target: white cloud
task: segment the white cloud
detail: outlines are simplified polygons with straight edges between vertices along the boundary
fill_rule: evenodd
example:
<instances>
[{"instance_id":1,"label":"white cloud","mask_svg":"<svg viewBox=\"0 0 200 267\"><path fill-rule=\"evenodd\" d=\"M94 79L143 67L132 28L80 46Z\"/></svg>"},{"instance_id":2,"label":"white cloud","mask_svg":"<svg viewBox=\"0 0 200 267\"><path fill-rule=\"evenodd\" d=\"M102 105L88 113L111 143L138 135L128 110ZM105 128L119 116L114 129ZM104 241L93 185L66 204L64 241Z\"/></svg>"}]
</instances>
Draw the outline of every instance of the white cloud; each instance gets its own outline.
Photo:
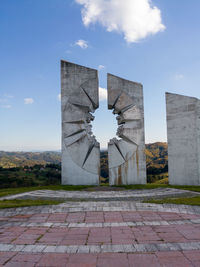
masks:
<instances>
[{"instance_id":1,"label":"white cloud","mask_svg":"<svg viewBox=\"0 0 200 267\"><path fill-rule=\"evenodd\" d=\"M60 102L61 100L61 94L58 94L57 97Z\"/></svg>"},{"instance_id":2,"label":"white cloud","mask_svg":"<svg viewBox=\"0 0 200 267\"><path fill-rule=\"evenodd\" d=\"M82 48L83 49L87 49L88 47L88 42L84 40L81 40L81 39L77 41L76 40L75 45L76 45Z\"/></svg>"},{"instance_id":3,"label":"white cloud","mask_svg":"<svg viewBox=\"0 0 200 267\"><path fill-rule=\"evenodd\" d=\"M32 98L24 98L24 104L33 104L34 103L34 99Z\"/></svg>"},{"instance_id":4,"label":"white cloud","mask_svg":"<svg viewBox=\"0 0 200 267\"><path fill-rule=\"evenodd\" d=\"M182 74L176 74L174 77L175 80L182 80L184 77L184 75Z\"/></svg>"},{"instance_id":5,"label":"white cloud","mask_svg":"<svg viewBox=\"0 0 200 267\"><path fill-rule=\"evenodd\" d=\"M15 97L13 95L5 94L4 93L3 98L0 98L0 103L3 103L8 102L9 98L10 99Z\"/></svg>"},{"instance_id":6,"label":"white cloud","mask_svg":"<svg viewBox=\"0 0 200 267\"><path fill-rule=\"evenodd\" d=\"M14 98L14 96L13 95L5 94L4 93L4 97L9 98Z\"/></svg>"},{"instance_id":7,"label":"white cloud","mask_svg":"<svg viewBox=\"0 0 200 267\"><path fill-rule=\"evenodd\" d=\"M103 101L107 99L107 90L104 88L99 87L99 101Z\"/></svg>"},{"instance_id":8,"label":"white cloud","mask_svg":"<svg viewBox=\"0 0 200 267\"><path fill-rule=\"evenodd\" d=\"M13 106L9 105L2 105L1 107L4 108L9 109Z\"/></svg>"},{"instance_id":9,"label":"white cloud","mask_svg":"<svg viewBox=\"0 0 200 267\"><path fill-rule=\"evenodd\" d=\"M85 26L90 26L88 25L98 23L106 28L109 33L113 31L124 34L124 39L129 43L136 42L150 35L155 34L165 29L165 27L162 23L161 15L161 11L157 7L152 4L151 0L74 0L79 4L84 6L81 11L82 15L82 19Z\"/></svg>"},{"instance_id":10,"label":"white cloud","mask_svg":"<svg viewBox=\"0 0 200 267\"><path fill-rule=\"evenodd\" d=\"M106 67L103 65L99 65L98 68L100 70L104 69Z\"/></svg>"}]
</instances>

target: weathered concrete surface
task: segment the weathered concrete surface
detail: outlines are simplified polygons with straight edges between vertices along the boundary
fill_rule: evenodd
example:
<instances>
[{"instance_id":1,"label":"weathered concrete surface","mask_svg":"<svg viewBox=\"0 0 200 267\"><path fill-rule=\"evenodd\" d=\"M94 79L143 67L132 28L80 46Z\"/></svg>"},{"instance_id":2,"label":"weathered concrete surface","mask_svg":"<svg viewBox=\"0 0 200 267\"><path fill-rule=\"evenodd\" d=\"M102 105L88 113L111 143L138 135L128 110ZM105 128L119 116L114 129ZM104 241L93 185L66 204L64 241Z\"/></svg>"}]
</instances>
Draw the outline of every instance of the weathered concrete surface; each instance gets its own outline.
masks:
<instances>
[{"instance_id":1,"label":"weathered concrete surface","mask_svg":"<svg viewBox=\"0 0 200 267\"><path fill-rule=\"evenodd\" d=\"M143 88L141 84L126 80L108 73L107 79L108 95L108 109L113 109L113 114L118 114L117 119L119 127L118 126L117 135L123 139L118 140L115 138L111 139L108 145L109 178L110 185L129 184L146 184L146 162L145 151L144 128L144 119L143 96Z\"/></svg>"},{"instance_id":2,"label":"weathered concrete surface","mask_svg":"<svg viewBox=\"0 0 200 267\"><path fill-rule=\"evenodd\" d=\"M170 184L185 185L200 185L200 100L196 98L176 94L166 93L167 122L168 149L169 181Z\"/></svg>"},{"instance_id":3,"label":"weathered concrete surface","mask_svg":"<svg viewBox=\"0 0 200 267\"><path fill-rule=\"evenodd\" d=\"M62 116L62 184L83 185L95 185L99 184L100 154L100 147L94 136L92 135L90 122L95 118L90 114L96 110L99 106L98 85L98 75L97 70L88 68L61 60L61 94Z\"/></svg>"}]
</instances>

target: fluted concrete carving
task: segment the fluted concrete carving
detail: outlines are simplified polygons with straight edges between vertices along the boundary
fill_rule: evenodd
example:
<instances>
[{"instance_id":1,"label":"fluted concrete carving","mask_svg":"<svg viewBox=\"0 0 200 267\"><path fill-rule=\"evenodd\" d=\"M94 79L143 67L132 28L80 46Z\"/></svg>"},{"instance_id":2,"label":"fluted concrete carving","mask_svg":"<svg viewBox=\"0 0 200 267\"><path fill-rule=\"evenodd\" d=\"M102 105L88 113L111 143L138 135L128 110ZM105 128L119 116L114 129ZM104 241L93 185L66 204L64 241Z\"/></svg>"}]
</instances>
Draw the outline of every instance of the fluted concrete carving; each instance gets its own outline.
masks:
<instances>
[{"instance_id":1,"label":"fluted concrete carving","mask_svg":"<svg viewBox=\"0 0 200 267\"><path fill-rule=\"evenodd\" d=\"M64 61L61 61L61 94L62 116L62 184L85 185L95 185L99 184L100 154L100 148L99 144L96 140L91 131L91 127L90 122L95 118L92 114L99 106L98 83L98 75L97 70L92 69Z\"/></svg>"},{"instance_id":2,"label":"fluted concrete carving","mask_svg":"<svg viewBox=\"0 0 200 267\"><path fill-rule=\"evenodd\" d=\"M168 150L169 184L185 185L200 185L200 100L196 98L176 94L166 93L167 122Z\"/></svg>"},{"instance_id":3,"label":"fluted concrete carving","mask_svg":"<svg viewBox=\"0 0 200 267\"><path fill-rule=\"evenodd\" d=\"M144 120L143 97L143 88L141 84L133 82L108 74L107 80L108 94L108 109L113 109L113 114L118 114L117 119L119 127L118 126L117 135L122 138L119 141L115 138L111 139L108 145L109 178L110 185L131 184L146 184L146 161L145 152L144 129Z\"/></svg>"}]
</instances>

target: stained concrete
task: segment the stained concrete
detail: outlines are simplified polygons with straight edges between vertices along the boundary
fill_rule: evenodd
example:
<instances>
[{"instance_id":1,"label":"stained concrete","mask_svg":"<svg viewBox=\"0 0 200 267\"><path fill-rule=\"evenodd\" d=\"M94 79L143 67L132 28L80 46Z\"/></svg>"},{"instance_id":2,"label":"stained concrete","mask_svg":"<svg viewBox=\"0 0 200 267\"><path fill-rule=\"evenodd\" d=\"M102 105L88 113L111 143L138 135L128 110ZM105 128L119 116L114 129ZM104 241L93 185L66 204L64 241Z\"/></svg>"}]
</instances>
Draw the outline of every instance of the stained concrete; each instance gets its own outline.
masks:
<instances>
[{"instance_id":1,"label":"stained concrete","mask_svg":"<svg viewBox=\"0 0 200 267\"><path fill-rule=\"evenodd\" d=\"M170 93L166 93L167 122L168 150L169 181L170 184L185 185L200 185L200 100L196 98L175 94Z\"/></svg>"},{"instance_id":2,"label":"stained concrete","mask_svg":"<svg viewBox=\"0 0 200 267\"><path fill-rule=\"evenodd\" d=\"M92 133L90 121L94 119L92 113L99 107L98 80L98 74L96 70L61 60L61 98L62 120L62 184L81 185L99 185L100 157L100 148L99 144Z\"/></svg>"},{"instance_id":3,"label":"stained concrete","mask_svg":"<svg viewBox=\"0 0 200 267\"><path fill-rule=\"evenodd\" d=\"M131 184L146 184L146 163L145 150L144 127L144 118L143 95L143 87L141 84L126 80L108 73L107 79L108 97L108 109L113 109L113 114L118 114L117 119L119 127L118 126L117 135L122 139L112 138L108 144L108 153L109 175L109 181L110 185Z\"/></svg>"}]
</instances>

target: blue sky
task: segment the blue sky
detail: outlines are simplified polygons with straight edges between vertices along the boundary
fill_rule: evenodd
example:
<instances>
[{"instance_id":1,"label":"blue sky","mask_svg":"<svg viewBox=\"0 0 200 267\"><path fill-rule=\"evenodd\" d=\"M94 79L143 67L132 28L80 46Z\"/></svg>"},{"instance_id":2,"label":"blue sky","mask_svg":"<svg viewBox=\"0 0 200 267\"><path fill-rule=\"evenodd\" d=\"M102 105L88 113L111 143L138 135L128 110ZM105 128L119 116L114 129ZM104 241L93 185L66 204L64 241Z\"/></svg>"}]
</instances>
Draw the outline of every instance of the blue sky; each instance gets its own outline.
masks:
<instances>
[{"instance_id":1,"label":"blue sky","mask_svg":"<svg viewBox=\"0 0 200 267\"><path fill-rule=\"evenodd\" d=\"M157 15L153 14L155 21L153 28L156 32L148 35L149 25L141 10L141 18L143 25L140 31L134 21L134 16L140 16L140 13L126 14L127 8L122 9L122 12L112 11L112 5L108 8L109 12L101 13L96 17L91 14L81 13L84 7L84 3L90 3L90 0L0 0L0 117L1 121L0 134L0 150L51 150L60 149L61 137L60 102L58 96L60 92L60 58L79 64L98 69L102 65L99 71L100 87L106 88L106 73L108 72L130 80L143 83L144 89L145 125L145 133L146 143L161 141L166 141L165 96L166 91L200 98L200 31L199 0L161 0L153 0L152 5L157 7ZM94 113L93 131L101 145L104 149L109 139L114 137L117 129L116 117L107 108L107 100L101 100L99 109ZM131 0L116 0L127 6ZM132 35L134 28L138 35ZM105 4L105 0L101 0L100 3ZM115 0L108 0L107 4ZM118 27L117 31L111 27ZM85 48L83 42L78 41L85 40ZM136 4L139 0L133 0ZM141 0L145 3L149 0ZM158 19L161 10L160 21ZM140 37L142 32L144 36Z\"/></svg>"}]
</instances>

